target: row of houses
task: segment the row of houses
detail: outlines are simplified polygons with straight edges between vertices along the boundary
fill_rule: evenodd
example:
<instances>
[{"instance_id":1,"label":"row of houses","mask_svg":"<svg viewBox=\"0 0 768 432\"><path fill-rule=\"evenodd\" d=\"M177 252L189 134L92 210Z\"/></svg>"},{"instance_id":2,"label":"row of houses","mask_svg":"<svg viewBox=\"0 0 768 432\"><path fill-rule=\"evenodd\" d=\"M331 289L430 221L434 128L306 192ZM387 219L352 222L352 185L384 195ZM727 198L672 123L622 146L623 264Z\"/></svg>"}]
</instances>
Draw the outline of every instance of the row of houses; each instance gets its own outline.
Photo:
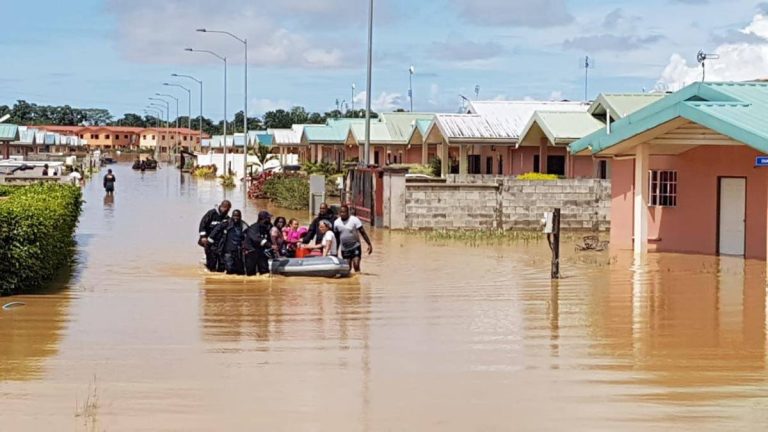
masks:
<instances>
[{"instance_id":1,"label":"row of houses","mask_svg":"<svg viewBox=\"0 0 768 432\"><path fill-rule=\"evenodd\" d=\"M568 152L568 145L598 130L611 127L612 123L662 98L665 94L634 93L630 94L602 94L591 104L576 102L509 101L475 101L470 103L466 113L455 114L398 112L382 114L370 124L370 160L373 165L384 166L395 164L426 164L439 157L443 175L456 174L515 175L531 172L549 173L567 177L607 178L610 173L610 158L590 155L573 155ZM341 167L345 161L362 160L365 140L365 119L329 119L324 125L294 125L289 129L274 129L249 133L248 146L254 146L258 144L272 146L273 152L282 156L297 155L300 162L325 162ZM221 152L224 139L219 135L203 141L203 151ZM244 135L227 136L227 151L243 152Z\"/></svg>"},{"instance_id":2,"label":"row of houses","mask_svg":"<svg viewBox=\"0 0 768 432\"><path fill-rule=\"evenodd\" d=\"M101 150L156 150L162 153L168 153L174 149L198 152L202 150L200 132L184 128L151 128L108 126L60 126L56 125L22 126L3 124L5 133L0 139L4 144L4 156L19 155L25 156L31 153L69 153L80 149Z\"/></svg>"}]
</instances>

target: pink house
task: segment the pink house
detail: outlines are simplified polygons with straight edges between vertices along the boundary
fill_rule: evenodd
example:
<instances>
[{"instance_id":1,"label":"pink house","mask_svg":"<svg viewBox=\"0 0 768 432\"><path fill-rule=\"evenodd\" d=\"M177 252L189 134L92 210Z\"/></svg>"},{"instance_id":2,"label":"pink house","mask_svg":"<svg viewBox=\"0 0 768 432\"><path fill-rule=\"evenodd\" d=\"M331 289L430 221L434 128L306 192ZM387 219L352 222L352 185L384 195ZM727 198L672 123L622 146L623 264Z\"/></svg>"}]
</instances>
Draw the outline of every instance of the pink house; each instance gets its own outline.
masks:
<instances>
[{"instance_id":1,"label":"pink house","mask_svg":"<svg viewBox=\"0 0 768 432\"><path fill-rule=\"evenodd\" d=\"M768 83L696 83L654 102L642 109L610 123L610 128L601 129L570 145L571 155L611 158L612 205L611 210L611 242L613 247L631 249L638 253L649 251L731 255L766 259L768 222L768 168L759 167L759 157L768 151Z\"/></svg>"}]
</instances>

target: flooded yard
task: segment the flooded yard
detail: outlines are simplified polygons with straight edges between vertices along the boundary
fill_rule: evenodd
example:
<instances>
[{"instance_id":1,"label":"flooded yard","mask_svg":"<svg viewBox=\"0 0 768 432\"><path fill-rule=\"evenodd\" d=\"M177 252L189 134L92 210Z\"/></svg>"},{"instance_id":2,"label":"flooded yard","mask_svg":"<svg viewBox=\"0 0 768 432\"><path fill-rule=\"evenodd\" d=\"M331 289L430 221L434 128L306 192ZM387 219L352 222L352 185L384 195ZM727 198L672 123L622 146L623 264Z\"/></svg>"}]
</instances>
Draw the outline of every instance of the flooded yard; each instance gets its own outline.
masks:
<instances>
[{"instance_id":1,"label":"flooded yard","mask_svg":"<svg viewBox=\"0 0 768 432\"><path fill-rule=\"evenodd\" d=\"M766 430L768 426L768 347L765 263L738 259L668 254L651 255L642 263L623 253L580 253L564 245L563 281L549 281L549 251L545 242L520 242L507 246L467 247L455 242L435 242L418 235L374 231L375 254L363 260L363 275L344 280L233 277L207 274L199 263L203 252L196 246L197 224L203 213L224 198L218 184L181 175L171 168L140 174L125 164L113 166L117 177L115 198L105 198L99 180L87 184L85 207L78 232L77 261L68 277L48 292L5 299L27 305L0 311L0 431L73 430L124 431L335 430L366 431L575 430L604 431L663 430ZM257 203L244 205L241 190L226 193L249 223L256 217ZM273 215L307 218L307 214L273 211Z\"/></svg>"}]
</instances>

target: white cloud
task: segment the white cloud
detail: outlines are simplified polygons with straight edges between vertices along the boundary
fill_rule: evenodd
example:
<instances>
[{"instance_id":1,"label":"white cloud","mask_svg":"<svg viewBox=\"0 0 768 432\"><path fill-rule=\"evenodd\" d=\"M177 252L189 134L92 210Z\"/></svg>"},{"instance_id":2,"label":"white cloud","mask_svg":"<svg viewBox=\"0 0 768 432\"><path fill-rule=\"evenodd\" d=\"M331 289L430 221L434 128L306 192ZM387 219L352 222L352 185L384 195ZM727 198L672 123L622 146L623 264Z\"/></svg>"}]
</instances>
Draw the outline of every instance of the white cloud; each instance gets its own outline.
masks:
<instances>
[{"instance_id":1,"label":"white cloud","mask_svg":"<svg viewBox=\"0 0 768 432\"><path fill-rule=\"evenodd\" d=\"M727 43L719 46L711 52L720 56L718 60L709 60L706 65L706 80L711 81L743 81L768 77L768 15L757 14L749 25L739 31L743 34L754 37L752 41L745 41L734 43ZM668 64L663 71L659 82L671 90L675 90L702 79L702 68L696 63L689 64L687 60L680 54L673 54Z\"/></svg>"},{"instance_id":2,"label":"white cloud","mask_svg":"<svg viewBox=\"0 0 768 432\"><path fill-rule=\"evenodd\" d=\"M550 93L549 100L552 101L560 101L564 99L562 91L553 91Z\"/></svg>"},{"instance_id":3,"label":"white cloud","mask_svg":"<svg viewBox=\"0 0 768 432\"><path fill-rule=\"evenodd\" d=\"M278 109L282 109L288 111L292 107L297 105L288 100L282 99L274 100L266 98L262 98L258 99L252 99L249 103L249 116L253 116L255 115L260 116L269 111L273 111Z\"/></svg>"},{"instance_id":4,"label":"white cloud","mask_svg":"<svg viewBox=\"0 0 768 432\"><path fill-rule=\"evenodd\" d=\"M352 61L343 49L349 44L336 31L341 26L348 26L354 16L365 14L364 5L346 0L317 0L310 2L299 0L270 1L264 0L219 0L214 4L207 0L136 0L129 2L118 0L108 0L108 10L116 19L116 46L122 56L135 62L161 64L212 62L212 58L206 55L183 52L186 47L212 50L236 63L242 61L242 46L226 35L197 33L194 29L203 28L229 31L249 40L249 59L252 64L260 66L283 66L324 68L344 66Z\"/></svg>"},{"instance_id":5,"label":"white cloud","mask_svg":"<svg viewBox=\"0 0 768 432\"><path fill-rule=\"evenodd\" d=\"M390 112L399 108L403 108L407 102L407 97L399 93L381 92L378 97L371 100L371 106L373 111L380 112ZM359 93L355 97L355 102L362 108L364 108L366 101L366 92L364 91Z\"/></svg>"}]
</instances>

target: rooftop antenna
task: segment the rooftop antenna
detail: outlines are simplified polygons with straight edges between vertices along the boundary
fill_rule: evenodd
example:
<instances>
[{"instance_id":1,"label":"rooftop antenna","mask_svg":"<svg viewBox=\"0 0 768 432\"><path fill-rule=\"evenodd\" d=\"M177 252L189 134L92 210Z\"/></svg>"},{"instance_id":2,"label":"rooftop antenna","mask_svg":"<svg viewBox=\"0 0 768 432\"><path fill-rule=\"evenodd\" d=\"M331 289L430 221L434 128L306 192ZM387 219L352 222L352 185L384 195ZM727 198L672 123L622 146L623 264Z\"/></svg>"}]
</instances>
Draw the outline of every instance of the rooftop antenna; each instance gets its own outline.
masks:
<instances>
[{"instance_id":1,"label":"rooftop antenna","mask_svg":"<svg viewBox=\"0 0 768 432\"><path fill-rule=\"evenodd\" d=\"M479 100L480 88L480 86L479 85L475 85L474 91L475 93L475 100Z\"/></svg>"},{"instance_id":2,"label":"rooftop antenna","mask_svg":"<svg viewBox=\"0 0 768 432\"><path fill-rule=\"evenodd\" d=\"M707 60L716 60L721 57L717 54L708 54L701 50L697 54L697 60L700 65L701 63L702 71L702 82L705 82L706 76L706 64Z\"/></svg>"},{"instance_id":3,"label":"rooftop antenna","mask_svg":"<svg viewBox=\"0 0 768 432\"><path fill-rule=\"evenodd\" d=\"M586 55L581 62L580 67L584 68L585 72L584 83L584 101L589 103L588 90L588 86L589 70L594 69L595 65L595 60Z\"/></svg>"},{"instance_id":4,"label":"rooftop antenna","mask_svg":"<svg viewBox=\"0 0 768 432\"><path fill-rule=\"evenodd\" d=\"M467 108L470 101L467 97L461 94L459 94L459 110L458 110L460 114L463 114L467 112Z\"/></svg>"}]
</instances>

